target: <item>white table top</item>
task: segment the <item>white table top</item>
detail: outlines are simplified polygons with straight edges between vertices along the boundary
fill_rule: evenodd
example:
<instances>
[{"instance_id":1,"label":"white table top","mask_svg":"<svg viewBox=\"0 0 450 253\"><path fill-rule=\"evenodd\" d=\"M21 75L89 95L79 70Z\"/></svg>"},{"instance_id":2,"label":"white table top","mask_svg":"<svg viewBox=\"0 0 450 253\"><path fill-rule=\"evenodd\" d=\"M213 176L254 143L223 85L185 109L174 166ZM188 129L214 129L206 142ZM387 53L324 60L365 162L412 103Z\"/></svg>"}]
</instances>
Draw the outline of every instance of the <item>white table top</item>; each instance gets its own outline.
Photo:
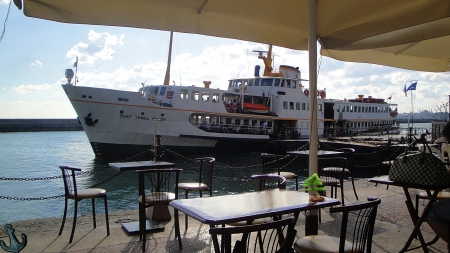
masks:
<instances>
[{"instance_id":1,"label":"white table top","mask_svg":"<svg viewBox=\"0 0 450 253\"><path fill-rule=\"evenodd\" d=\"M329 198L325 198L324 202L310 202L308 193L290 190L281 190L277 189L239 194L187 199L180 199L172 201L169 205L205 224L216 225L230 223L238 221L249 220L283 214L292 213L297 213L308 210L321 208L340 204L340 200Z\"/></svg>"},{"instance_id":2,"label":"white table top","mask_svg":"<svg viewBox=\"0 0 450 253\"><path fill-rule=\"evenodd\" d=\"M170 162L160 161L154 162L156 161L135 161L133 162L127 162L109 163L109 166L113 168L117 169L121 171L133 170L154 169L163 168L167 168L175 166L175 164Z\"/></svg>"}]
</instances>

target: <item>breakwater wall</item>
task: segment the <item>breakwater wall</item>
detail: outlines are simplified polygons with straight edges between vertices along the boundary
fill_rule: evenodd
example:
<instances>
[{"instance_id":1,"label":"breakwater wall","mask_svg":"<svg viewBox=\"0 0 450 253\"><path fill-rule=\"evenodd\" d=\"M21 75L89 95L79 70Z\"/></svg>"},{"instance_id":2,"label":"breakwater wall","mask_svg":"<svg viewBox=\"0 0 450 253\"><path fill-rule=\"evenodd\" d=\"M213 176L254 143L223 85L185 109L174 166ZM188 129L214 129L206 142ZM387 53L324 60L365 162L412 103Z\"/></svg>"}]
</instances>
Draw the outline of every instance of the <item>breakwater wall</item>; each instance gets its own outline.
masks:
<instances>
[{"instance_id":1,"label":"breakwater wall","mask_svg":"<svg viewBox=\"0 0 450 253\"><path fill-rule=\"evenodd\" d=\"M49 131L82 131L83 129L81 125L76 118L74 119L0 119L0 132L26 132Z\"/></svg>"}]
</instances>

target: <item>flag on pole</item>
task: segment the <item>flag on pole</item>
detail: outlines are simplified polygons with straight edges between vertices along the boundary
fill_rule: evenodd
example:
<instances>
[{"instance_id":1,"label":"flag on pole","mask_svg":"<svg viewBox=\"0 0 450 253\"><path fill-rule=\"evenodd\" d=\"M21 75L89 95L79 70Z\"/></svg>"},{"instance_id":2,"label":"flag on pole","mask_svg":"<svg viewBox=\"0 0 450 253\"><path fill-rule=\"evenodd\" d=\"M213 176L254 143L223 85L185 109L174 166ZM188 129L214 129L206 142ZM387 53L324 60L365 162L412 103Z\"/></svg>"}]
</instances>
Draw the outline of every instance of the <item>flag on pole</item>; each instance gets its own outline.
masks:
<instances>
[{"instance_id":1,"label":"flag on pole","mask_svg":"<svg viewBox=\"0 0 450 253\"><path fill-rule=\"evenodd\" d=\"M78 62L78 56L76 59L76 62L74 62L73 67L77 68Z\"/></svg>"},{"instance_id":2,"label":"flag on pole","mask_svg":"<svg viewBox=\"0 0 450 253\"><path fill-rule=\"evenodd\" d=\"M411 84L406 90L406 91L411 90L416 90L417 82L415 82Z\"/></svg>"},{"instance_id":3,"label":"flag on pole","mask_svg":"<svg viewBox=\"0 0 450 253\"><path fill-rule=\"evenodd\" d=\"M391 100L392 96L391 94L391 96L387 98L387 100Z\"/></svg>"}]
</instances>

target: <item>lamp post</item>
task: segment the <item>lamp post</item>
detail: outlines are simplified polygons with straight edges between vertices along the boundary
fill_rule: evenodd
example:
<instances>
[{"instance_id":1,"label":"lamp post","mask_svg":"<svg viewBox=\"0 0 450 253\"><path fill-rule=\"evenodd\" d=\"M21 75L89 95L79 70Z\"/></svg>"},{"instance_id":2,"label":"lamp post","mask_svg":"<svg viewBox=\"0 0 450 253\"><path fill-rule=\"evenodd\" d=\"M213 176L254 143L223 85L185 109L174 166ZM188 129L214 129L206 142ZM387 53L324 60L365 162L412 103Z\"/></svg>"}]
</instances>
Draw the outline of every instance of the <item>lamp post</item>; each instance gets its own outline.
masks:
<instances>
[{"instance_id":1,"label":"lamp post","mask_svg":"<svg viewBox=\"0 0 450 253\"><path fill-rule=\"evenodd\" d=\"M152 119L154 123L154 161L156 162L158 161L159 153L159 141L157 137L157 122L165 121L167 119L163 117L164 115L165 114L161 114L161 117L153 117ZM158 137L160 137L159 135Z\"/></svg>"}]
</instances>

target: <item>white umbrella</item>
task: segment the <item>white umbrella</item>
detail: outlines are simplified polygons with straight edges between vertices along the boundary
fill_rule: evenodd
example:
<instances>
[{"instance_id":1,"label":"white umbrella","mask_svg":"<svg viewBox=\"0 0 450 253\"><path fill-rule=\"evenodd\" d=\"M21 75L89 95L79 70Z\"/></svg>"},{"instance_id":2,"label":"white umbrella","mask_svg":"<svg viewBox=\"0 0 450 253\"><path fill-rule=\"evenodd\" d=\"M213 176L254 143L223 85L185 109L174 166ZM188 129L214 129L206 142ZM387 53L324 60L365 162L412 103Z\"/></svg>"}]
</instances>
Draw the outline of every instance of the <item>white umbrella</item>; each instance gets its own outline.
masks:
<instances>
[{"instance_id":1,"label":"white umbrella","mask_svg":"<svg viewBox=\"0 0 450 253\"><path fill-rule=\"evenodd\" d=\"M316 41L322 45L322 54L339 60L372 63L414 70L439 72L450 71L450 5L450 1L410 0L347 0L343 1L329 0L287 0L279 1L257 0L95 0L88 1L69 0L14 0L16 5L24 10L26 16L68 23L90 24L145 28L223 37L274 45L294 49L310 51L310 93L316 95L317 87L317 54ZM317 172L317 96L309 96L312 107L310 111L311 126L310 139L310 174Z\"/></svg>"}]
</instances>

